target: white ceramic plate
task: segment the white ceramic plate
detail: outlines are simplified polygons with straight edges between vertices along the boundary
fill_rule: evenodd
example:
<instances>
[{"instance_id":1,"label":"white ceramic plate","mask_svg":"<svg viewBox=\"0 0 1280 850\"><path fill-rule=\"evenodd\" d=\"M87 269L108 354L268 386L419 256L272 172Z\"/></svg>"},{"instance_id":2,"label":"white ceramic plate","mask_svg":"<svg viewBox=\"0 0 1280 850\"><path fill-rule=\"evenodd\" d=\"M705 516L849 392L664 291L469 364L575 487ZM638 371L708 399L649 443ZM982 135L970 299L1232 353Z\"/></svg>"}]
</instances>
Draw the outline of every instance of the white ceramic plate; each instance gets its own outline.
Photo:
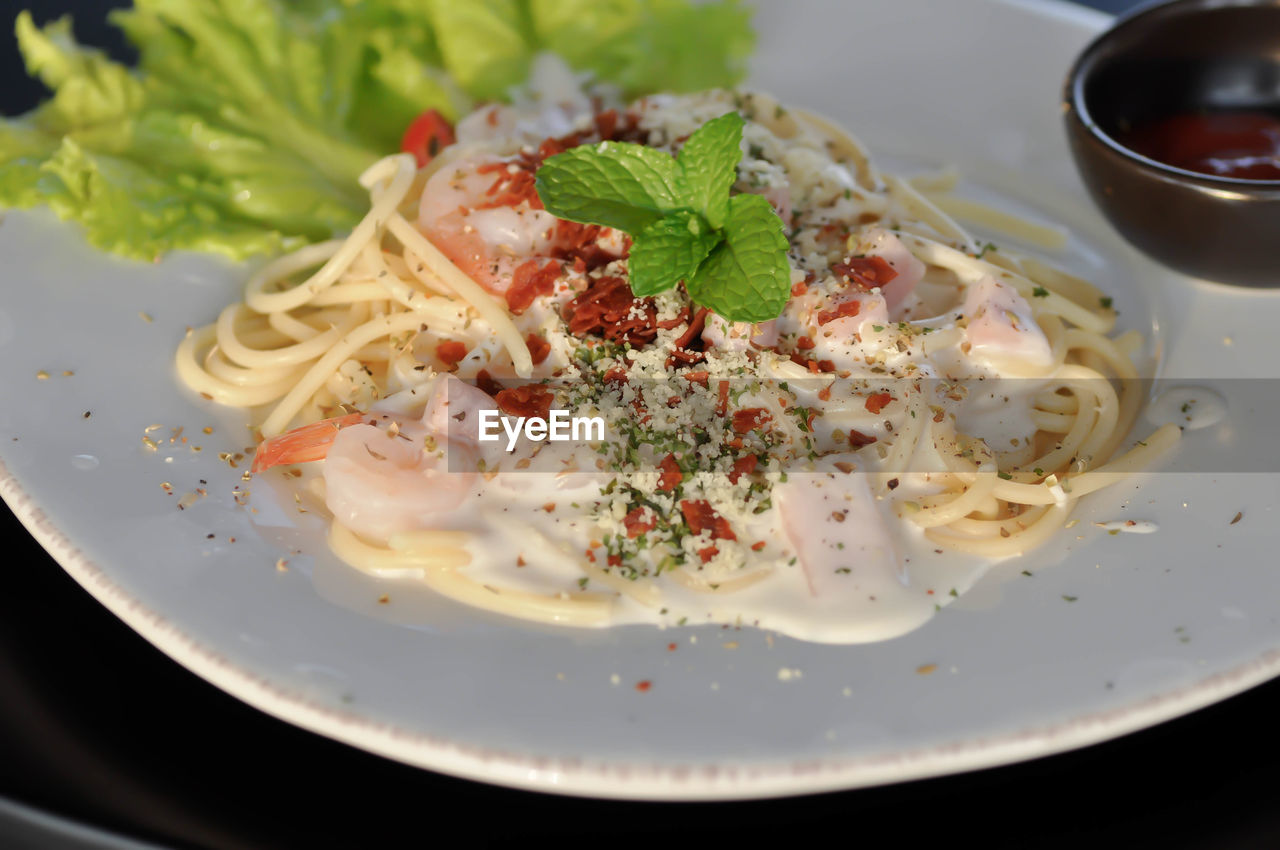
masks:
<instances>
[{"instance_id":1,"label":"white ceramic plate","mask_svg":"<svg viewBox=\"0 0 1280 850\"><path fill-rule=\"evenodd\" d=\"M56 559L98 599L178 662L256 707L299 725L404 762L502 784L599 796L682 799L749 797L868 785L1015 761L1114 737L1223 698L1280 672L1280 571L1275 570L1277 475L1156 473L1087 502L1080 523L1048 549L997 571L924 628L891 642L848 647L807 644L747 629L569 631L520 625L358 576L338 563L265 491L253 496L256 518L233 501L240 474L217 457L246 445L226 414L176 388L170 357L186 326L208 322L236 293L245 271L193 256L144 267L100 256L71 228L38 213L8 216L0 230L5 295L0 314L0 492ZM908 165L956 163L986 196L1073 228L1068 264L1113 291L1125 324L1155 334L1168 374L1180 378L1267 377L1280 294L1234 292L1172 275L1135 255L1110 232L1084 198L1063 143L1057 95L1068 61L1107 19L1065 4L968 0L761 3L756 85L849 123L884 159ZM1247 384L1236 384L1228 424L1189 434L1174 467L1205 469L1251 427ZM1091 519L1154 519L1162 529L1155 535L1105 535ZM162 423L157 453L143 446L144 429ZM176 500L199 486L209 494L181 512ZM168 443L169 427L180 425L188 442Z\"/></svg>"}]
</instances>

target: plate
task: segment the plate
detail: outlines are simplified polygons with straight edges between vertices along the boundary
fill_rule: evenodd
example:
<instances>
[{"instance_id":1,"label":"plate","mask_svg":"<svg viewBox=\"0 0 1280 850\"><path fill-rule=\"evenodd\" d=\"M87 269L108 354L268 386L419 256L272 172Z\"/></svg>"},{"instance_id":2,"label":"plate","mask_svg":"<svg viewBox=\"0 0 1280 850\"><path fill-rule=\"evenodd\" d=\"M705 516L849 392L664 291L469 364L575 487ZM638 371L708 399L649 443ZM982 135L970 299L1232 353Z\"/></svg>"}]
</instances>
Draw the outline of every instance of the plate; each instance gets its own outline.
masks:
<instances>
[{"instance_id":1,"label":"plate","mask_svg":"<svg viewBox=\"0 0 1280 850\"><path fill-rule=\"evenodd\" d=\"M186 327L207 322L238 292L246 270L205 257L181 256L148 266L103 257L45 211L8 215L0 229L7 295L0 309L0 493L51 554L96 598L175 660L239 698L277 717L376 753L441 772L518 787L607 797L691 800L758 797L862 786L1013 762L1102 740L1193 710L1280 673L1279 573L1273 568L1279 476L1241 447L1264 445L1266 420L1252 409L1271 375L1272 329L1280 324L1280 293L1234 291L1177 276L1139 257L1113 234L1089 205L1069 161L1057 107L1060 82L1072 57L1108 19L1066 4L1001 0L806 1L761 7L754 83L789 102L825 112L853 128L890 167L959 166L968 194L1071 229L1070 247L1059 261L1114 293L1122 324L1148 333L1168 379L1214 384L1229 406L1225 423L1193 432L1163 469L1088 499L1077 524L1044 549L1003 565L920 630L882 644L818 646L747 628L560 630L507 621L357 574L333 560L293 504L262 491L242 506L244 433L235 415L177 389L171 356ZM1109 535L1092 522L1133 518L1160 525L1153 535Z\"/></svg>"}]
</instances>

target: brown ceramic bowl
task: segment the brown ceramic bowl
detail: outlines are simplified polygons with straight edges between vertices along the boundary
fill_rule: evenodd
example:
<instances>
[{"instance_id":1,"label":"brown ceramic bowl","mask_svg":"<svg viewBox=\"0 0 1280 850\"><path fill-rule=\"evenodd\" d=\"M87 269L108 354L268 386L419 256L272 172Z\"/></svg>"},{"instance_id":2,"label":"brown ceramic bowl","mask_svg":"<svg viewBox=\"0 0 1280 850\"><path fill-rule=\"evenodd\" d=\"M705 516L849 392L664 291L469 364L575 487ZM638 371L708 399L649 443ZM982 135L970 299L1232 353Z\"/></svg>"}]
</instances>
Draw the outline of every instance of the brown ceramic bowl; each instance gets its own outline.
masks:
<instances>
[{"instance_id":1,"label":"brown ceramic bowl","mask_svg":"<svg viewBox=\"0 0 1280 850\"><path fill-rule=\"evenodd\" d=\"M1280 117L1280 0L1175 0L1144 8L1118 21L1084 50L1068 76L1063 101L1071 152L1095 202L1124 237L1154 259L1183 273L1219 282L1261 287L1280 287L1280 180L1244 180L1203 174L1174 167L1139 154L1118 142L1128 128L1180 113L1243 110L1266 112Z\"/></svg>"}]
</instances>

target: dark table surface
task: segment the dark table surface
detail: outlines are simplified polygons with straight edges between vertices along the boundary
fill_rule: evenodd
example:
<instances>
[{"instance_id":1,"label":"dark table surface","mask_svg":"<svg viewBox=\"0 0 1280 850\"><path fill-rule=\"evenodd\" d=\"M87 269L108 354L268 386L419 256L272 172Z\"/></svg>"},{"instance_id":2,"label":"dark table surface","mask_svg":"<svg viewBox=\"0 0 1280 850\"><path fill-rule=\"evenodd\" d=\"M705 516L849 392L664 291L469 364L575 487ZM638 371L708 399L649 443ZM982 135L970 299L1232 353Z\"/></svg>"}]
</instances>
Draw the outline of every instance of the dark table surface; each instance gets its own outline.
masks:
<instances>
[{"instance_id":1,"label":"dark table surface","mask_svg":"<svg viewBox=\"0 0 1280 850\"><path fill-rule=\"evenodd\" d=\"M1280 712L1280 680L1194 714L1106 744L1014 766L878 788L773 801L715 804L644 804L572 799L490 787L400 765L295 728L250 708L181 668L125 626L78 587L23 529L6 507L0 509L6 579L0 594L0 848L106 846L102 833L76 833L69 822L171 847L253 848L385 846L395 834L411 836L412 846L463 838L469 846L523 843L540 837L618 841L623 836L666 843L802 840L822 829L851 843L944 841L964 836L994 847L1159 846L1280 847L1280 737L1274 732ZM108 0L0 0L0 22L28 4L42 17L74 9L82 39L121 50L115 35L96 21ZM10 38L0 38L0 107L8 114L27 108L41 95L37 85L27 85ZM1134 5L1130 0L1097 0L1090 4L1113 12Z\"/></svg>"}]
</instances>

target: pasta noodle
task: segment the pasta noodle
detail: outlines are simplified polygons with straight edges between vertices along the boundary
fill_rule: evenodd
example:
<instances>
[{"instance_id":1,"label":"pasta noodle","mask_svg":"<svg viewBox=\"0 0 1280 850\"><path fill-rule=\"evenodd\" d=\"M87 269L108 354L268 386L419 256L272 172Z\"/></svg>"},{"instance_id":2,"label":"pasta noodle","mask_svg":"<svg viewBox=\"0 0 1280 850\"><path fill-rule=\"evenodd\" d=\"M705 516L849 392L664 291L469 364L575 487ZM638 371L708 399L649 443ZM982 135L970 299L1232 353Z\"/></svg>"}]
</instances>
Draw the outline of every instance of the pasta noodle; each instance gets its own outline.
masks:
<instances>
[{"instance_id":1,"label":"pasta noodle","mask_svg":"<svg viewBox=\"0 0 1280 850\"><path fill-rule=\"evenodd\" d=\"M738 190L761 192L790 228L793 298L779 320L744 328L698 311L681 292L630 301L630 311L592 325L589 306L605 302L627 271L622 234L555 221L535 200L532 177L564 116L534 104L487 107L459 125L459 141L421 170L403 153L375 162L360 179L370 196L370 210L348 237L312 245L264 265L212 325L191 331L176 352L179 378L220 404L253 408L269 466L322 458L333 551L371 575L411 577L454 600L507 615L572 625L618 623L623 599L661 623L696 610L715 622L745 617L817 640L873 640L928 618L921 589L901 580L901 547L911 541L993 560L1025 553L1061 531L1079 498L1148 467L1179 438L1171 424L1121 452L1141 406L1135 332L1110 337L1117 316L1094 285L1031 256L983 247L957 220L974 221L1040 247L1062 247L1062 233L953 197L954 171L907 181L878 171L860 143L825 120L756 95L711 94L644 100L622 113L586 99L575 107L573 144L621 136L671 150L702 122L732 108L748 117ZM582 456L535 446L505 457L431 424L442 409L459 421L495 395L503 412L540 397L599 413L620 436ZM879 594L915 614L889 617L863 600ZM707 439L693 447L674 436L678 426Z\"/></svg>"}]
</instances>

